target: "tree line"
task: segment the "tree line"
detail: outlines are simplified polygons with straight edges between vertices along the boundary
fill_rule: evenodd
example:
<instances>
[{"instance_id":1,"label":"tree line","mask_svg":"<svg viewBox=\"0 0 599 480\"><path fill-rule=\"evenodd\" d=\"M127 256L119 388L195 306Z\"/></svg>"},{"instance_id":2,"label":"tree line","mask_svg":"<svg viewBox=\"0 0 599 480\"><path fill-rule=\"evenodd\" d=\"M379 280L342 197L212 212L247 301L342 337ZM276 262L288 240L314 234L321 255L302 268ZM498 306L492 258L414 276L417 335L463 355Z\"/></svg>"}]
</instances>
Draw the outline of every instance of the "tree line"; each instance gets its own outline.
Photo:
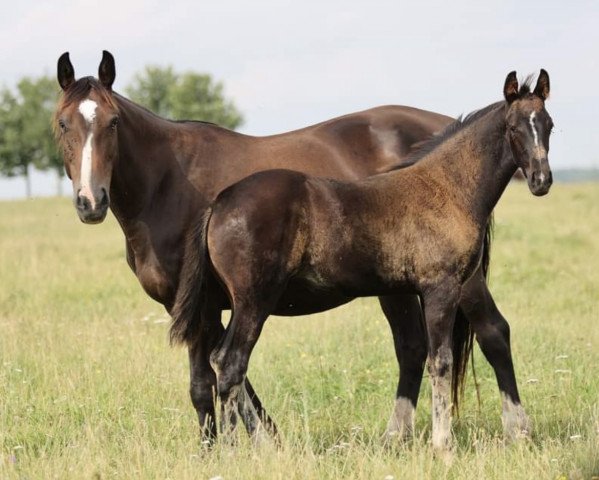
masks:
<instances>
[{"instance_id":1,"label":"tree line","mask_svg":"<svg viewBox=\"0 0 599 480\"><path fill-rule=\"evenodd\" d=\"M62 158L56 147L53 130L52 118L60 90L55 77L42 76L35 78L23 77L13 89L5 87L0 90L0 174L9 177L24 176L27 197L31 196L31 167L45 171L55 171L58 179L57 194L61 194L60 186L65 175ZM190 72L178 73L171 67L147 66L144 70L136 74L125 90L127 97L161 116L175 120L190 119L212 122L227 128L235 129L242 125L244 118L233 102L225 97L222 82L215 81L209 74Z\"/></svg>"}]
</instances>

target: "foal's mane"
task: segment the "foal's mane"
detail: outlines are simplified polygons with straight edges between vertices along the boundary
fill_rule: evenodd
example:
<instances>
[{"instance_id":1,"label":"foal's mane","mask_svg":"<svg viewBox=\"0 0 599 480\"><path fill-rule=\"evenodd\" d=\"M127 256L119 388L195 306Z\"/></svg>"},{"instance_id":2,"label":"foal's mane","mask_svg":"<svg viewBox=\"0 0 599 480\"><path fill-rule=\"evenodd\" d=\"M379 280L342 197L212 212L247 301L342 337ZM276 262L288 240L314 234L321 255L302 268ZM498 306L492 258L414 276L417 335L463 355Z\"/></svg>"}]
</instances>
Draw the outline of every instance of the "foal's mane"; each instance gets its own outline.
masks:
<instances>
[{"instance_id":1,"label":"foal's mane","mask_svg":"<svg viewBox=\"0 0 599 480\"><path fill-rule=\"evenodd\" d=\"M480 109L473 111L466 115L461 115L443 130L421 143L414 152L410 154L404 162L391 166L387 171L399 170L415 164L429 154L439 146L447 141L459 132L492 111L506 105L505 101L501 100ZM522 83L519 89L519 95L523 96L531 94L531 84L534 76L529 75Z\"/></svg>"}]
</instances>

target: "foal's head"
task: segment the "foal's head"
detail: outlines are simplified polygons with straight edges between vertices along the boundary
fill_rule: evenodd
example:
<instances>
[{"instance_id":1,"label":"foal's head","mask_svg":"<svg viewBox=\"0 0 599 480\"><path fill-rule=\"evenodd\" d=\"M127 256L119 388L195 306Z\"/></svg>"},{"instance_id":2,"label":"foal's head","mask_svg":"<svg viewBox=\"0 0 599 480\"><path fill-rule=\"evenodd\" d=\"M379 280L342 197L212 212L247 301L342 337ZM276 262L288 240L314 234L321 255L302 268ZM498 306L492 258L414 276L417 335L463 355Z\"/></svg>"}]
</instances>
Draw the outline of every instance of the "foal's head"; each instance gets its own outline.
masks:
<instances>
[{"instance_id":1,"label":"foal's head","mask_svg":"<svg viewBox=\"0 0 599 480\"><path fill-rule=\"evenodd\" d=\"M548 161L549 139L553 126L552 120L545 108L545 100L549 97L550 88L549 75L542 68L535 87L531 94L528 83L519 88L515 71L508 74L504 87L504 96L508 104L506 117L507 129L507 136L516 165L521 168L526 177L530 191L537 196L546 195L552 183L552 175Z\"/></svg>"},{"instance_id":2,"label":"foal's head","mask_svg":"<svg viewBox=\"0 0 599 480\"><path fill-rule=\"evenodd\" d=\"M63 96L57 107L55 118L55 129L59 143L62 148L66 173L73 183L73 199L80 219L85 223L98 223L104 220L109 206L109 194L113 167L118 158L118 128L119 112L113 98L111 89L115 76L115 68L114 59L109 52L104 51L99 70L98 80L92 77L85 77L75 81L74 70L67 52L58 59L57 74L59 83L63 91Z\"/></svg>"}]
</instances>

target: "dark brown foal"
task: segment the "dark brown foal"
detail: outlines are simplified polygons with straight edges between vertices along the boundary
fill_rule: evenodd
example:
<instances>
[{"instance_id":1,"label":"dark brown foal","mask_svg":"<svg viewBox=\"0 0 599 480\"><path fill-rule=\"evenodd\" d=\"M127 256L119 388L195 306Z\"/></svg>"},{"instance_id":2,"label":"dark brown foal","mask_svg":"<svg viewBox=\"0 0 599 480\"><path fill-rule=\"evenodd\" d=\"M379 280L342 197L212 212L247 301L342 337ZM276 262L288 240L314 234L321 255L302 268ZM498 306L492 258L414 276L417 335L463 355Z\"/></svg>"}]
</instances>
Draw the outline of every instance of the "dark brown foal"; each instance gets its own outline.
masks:
<instances>
[{"instance_id":1,"label":"dark brown foal","mask_svg":"<svg viewBox=\"0 0 599 480\"><path fill-rule=\"evenodd\" d=\"M417 294L423 301L433 401L433 447L443 452L451 449L451 375L453 364L452 331L463 288L477 288L468 282L481 263L481 248L489 216L518 166L523 169L533 195L545 195L553 183L547 157L552 121L544 106L549 93L549 76L542 70L533 93L527 82L519 91L515 71L506 76L503 100L454 123L442 136L430 142L415 165L351 183L318 178L287 170L274 170L256 173L221 192L198 226L188 245L195 280L181 285L192 286L192 291L179 290L173 312L175 329L203 329L204 321L193 308L206 302L207 288L215 276L226 290L233 313L225 335L209 358L217 379L218 393L225 408L224 431L235 426L237 414L252 414L243 386L251 353L267 317L289 303L288 292L302 288L311 291L314 299ZM506 398L510 417L503 420L521 425L521 406ZM485 345L486 353L492 354L494 346ZM474 305L469 311L472 316L477 312ZM406 386L417 391L418 384Z\"/></svg>"}]
</instances>

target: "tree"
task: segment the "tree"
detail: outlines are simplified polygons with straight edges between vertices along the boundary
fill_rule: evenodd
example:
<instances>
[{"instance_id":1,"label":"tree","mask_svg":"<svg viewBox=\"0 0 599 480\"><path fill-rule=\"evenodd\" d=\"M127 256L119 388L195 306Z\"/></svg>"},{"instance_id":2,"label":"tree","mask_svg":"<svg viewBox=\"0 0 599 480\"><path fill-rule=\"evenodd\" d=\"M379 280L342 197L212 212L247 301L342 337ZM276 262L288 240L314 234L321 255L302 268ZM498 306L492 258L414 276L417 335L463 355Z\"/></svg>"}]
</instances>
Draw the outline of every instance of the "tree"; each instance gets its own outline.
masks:
<instances>
[{"instance_id":1,"label":"tree","mask_svg":"<svg viewBox=\"0 0 599 480\"><path fill-rule=\"evenodd\" d=\"M224 97L222 82L213 82L211 75L192 72L180 74L175 73L171 67L162 68L148 65L143 72L136 75L132 84L126 88L126 92L132 100L144 106L159 115L178 120L187 119L209 121L231 129L239 127L243 122L243 117L232 102Z\"/></svg>"},{"instance_id":2,"label":"tree","mask_svg":"<svg viewBox=\"0 0 599 480\"><path fill-rule=\"evenodd\" d=\"M0 173L9 176L24 175L26 180L26 191L28 198L31 194L29 171L31 165L41 170L54 169L57 173L59 180L59 186L64 173L63 163L56 146L52 130L52 117L58 96L58 87L55 80L49 77L40 77L36 79L25 78L20 80L14 93L7 89L3 90L0 96Z\"/></svg>"}]
</instances>

